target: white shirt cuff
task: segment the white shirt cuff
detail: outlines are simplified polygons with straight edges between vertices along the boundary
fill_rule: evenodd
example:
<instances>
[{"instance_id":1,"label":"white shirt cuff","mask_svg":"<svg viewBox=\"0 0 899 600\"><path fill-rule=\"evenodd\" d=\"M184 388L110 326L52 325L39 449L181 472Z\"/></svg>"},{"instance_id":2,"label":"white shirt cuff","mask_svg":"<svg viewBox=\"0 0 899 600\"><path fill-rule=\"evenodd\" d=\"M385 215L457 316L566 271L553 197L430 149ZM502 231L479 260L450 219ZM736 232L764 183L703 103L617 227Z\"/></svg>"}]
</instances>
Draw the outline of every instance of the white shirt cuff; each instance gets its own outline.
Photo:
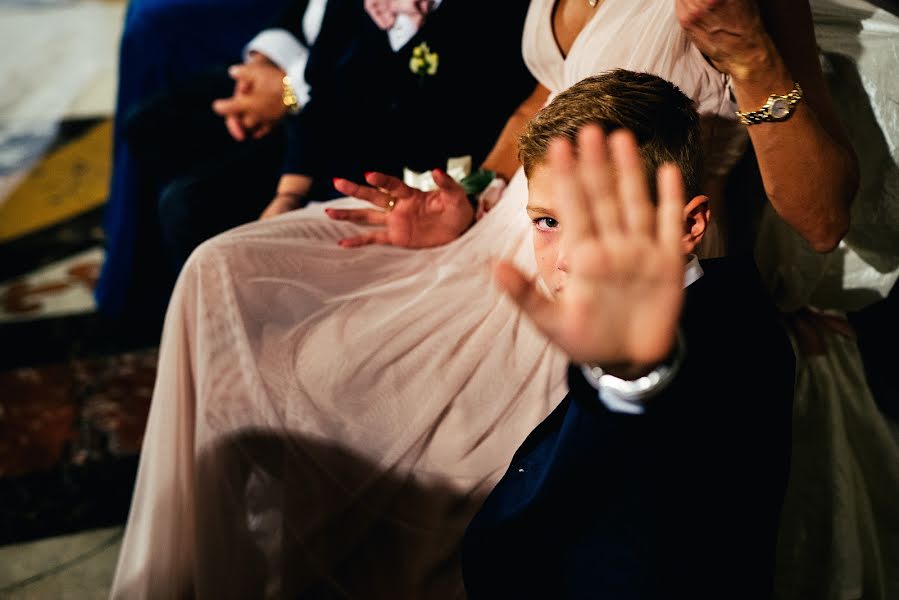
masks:
<instances>
[{"instance_id":1,"label":"white shirt cuff","mask_svg":"<svg viewBox=\"0 0 899 600\"><path fill-rule=\"evenodd\" d=\"M244 51L244 57L247 58L250 52L258 52L264 55L284 71L290 79L291 85L300 105L304 105L309 101L310 93L310 87L305 80L305 72L309 51L291 33L283 29L267 29L255 36L247 45Z\"/></svg>"},{"instance_id":2,"label":"white shirt cuff","mask_svg":"<svg viewBox=\"0 0 899 600\"><path fill-rule=\"evenodd\" d=\"M682 363L685 351L682 339L679 334L677 344L671 361L657 367L650 373L635 380L625 380L603 372L600 368L582 364L582 373L591 386L597 390L599 399L610 411L636 415L643 414L645 409L644 402L667 387L677 373Z\"/></svg>"}]
</instances>

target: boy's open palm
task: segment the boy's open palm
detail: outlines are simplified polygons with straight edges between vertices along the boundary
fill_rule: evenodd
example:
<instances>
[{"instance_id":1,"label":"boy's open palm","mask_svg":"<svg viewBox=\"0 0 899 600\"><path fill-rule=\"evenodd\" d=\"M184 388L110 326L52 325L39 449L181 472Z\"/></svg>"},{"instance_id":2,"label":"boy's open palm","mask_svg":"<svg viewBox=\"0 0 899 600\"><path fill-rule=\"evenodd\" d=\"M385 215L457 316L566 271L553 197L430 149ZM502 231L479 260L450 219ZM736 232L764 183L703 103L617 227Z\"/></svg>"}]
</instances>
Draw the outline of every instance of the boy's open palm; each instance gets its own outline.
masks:
<instances>
[{"instance_id":1,"label":"boy's open palm","mask_svg":"<svg viewBox=\"0 0 899 600\"><path fill-rule=\"evenodd\" d=\"M546 335L576 362L600 365L608 371L638 375L649 370L668 356L674 342L683 299L684 256L682 248L684 195L683 180L677 168L667 164L658 171L658 207L653 206L637 145L631 132L617 131L607 140L599 127L585 127L579 135L577 156L568 140L555 139L549 148L546 165L553 180L562 238L566 248L569 267L565 284L555 301L548 299L510 263L502 262L495 268L498 283Z\"/></svg>"}]
</instances>

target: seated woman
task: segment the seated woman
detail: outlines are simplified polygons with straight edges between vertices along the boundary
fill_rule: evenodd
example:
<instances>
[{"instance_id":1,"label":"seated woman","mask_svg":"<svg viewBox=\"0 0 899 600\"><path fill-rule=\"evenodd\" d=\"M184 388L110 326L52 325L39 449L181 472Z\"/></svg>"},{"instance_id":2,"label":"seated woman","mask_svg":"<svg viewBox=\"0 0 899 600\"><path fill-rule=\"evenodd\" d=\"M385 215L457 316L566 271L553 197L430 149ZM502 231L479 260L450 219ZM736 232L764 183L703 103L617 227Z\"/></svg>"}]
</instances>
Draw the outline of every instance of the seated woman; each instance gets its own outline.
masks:
<instances>
[{"instance_id":1,"label":"seated woman","mask_svg":"<svg viewBox=\"0 0 899 600\"><path fill-rule=\"evenodd\" d=\"M534 89L535 83L521 59L519 44L528 4L526 0L500 5L463 0L436 3L416 29L406 19L384 32L357 0L330 0L322 9L320 1L295 0L274 26L263 31L247 43L245 64L218 69L143 104L126 123L128 141L149 180L136 202L146 209L139 222L144 234L134 248L156 270L169 271L170 284L147 277L139 282L155 295L170 293L175 274L196 246L214 235L258 218L261 214L274 215L311 200L326 200L337 195L330 182L334 176L360 179L368 168L402 176L405 166L419 171L446 164L449 158L468 156L476 167L482 164L509 116ZM479 68L485 55L505 77L503 87L482 98L469 93L469 88L486 89L494 79L493 71ZM413 62L428 47L426 66ZM415 156L405 155L407 147L416 147ZM469 36L457 35L464 28Z\"/></svg>"},{"instance_id":2,"label":"seated woman","mask_svg":"<svg viewBox=\"0 0 899 600\"><path fill-rule=\"evenodd\" d=\"M216 65L225 64L259 28L279 14L290 0L225 0L213 3L202 0L132 0L128 5L120 47L118 93L116 108L113 170L104 222L107 255L95 294L99 310L109 316L119 316L129 307L128 315L139 315L148 310L155 312L168 301L168 293L163 296L156 290L171 276L158 260L160 249L157 229L153 220L147 218L139 201L142 189L154 186L146 171L133 155L133 148L123 136L125 122L139 105L156 95L179 85Z\"/></svg>"},{"instance_id":3,"label":"seated woman","mask_svg":"<svg viewBox=\"0 0 899 600\"><path fill-rule=\"evenodd\" d=\"M495 207L468 229L474 212L458 189L421 196L378 173L366 180L395 194L339 183L342 191L371 196L383 210L359 214L335 212L370 205L345 198L246 226L205 243L189 259L177 285L167 317L158 376L133 506L116 576L115 594L122 597L189 589L211 597L242 588L327 591L371 597L453 596L461 591L458 557L460 533L523 439L565 396L567 359L492 287L486 265L494 255L513 258L532 274L536 268L529 247L529 223L520 215L528 190L519 170ZM733 112L757 110L771 93L786 94L800 80L803 94L789 120L751 126L752 142L776 139L759 158L777 210L821 249L833 246L846 225L853 178L852 153L844 143L818 67L809 14L774 6L766 18L775 38L766 34L753 4L717 5L710 16L686 15L714 29L719 9L744 11L720 19L746 27L736 39L752 50L752 60L728 62L745 55L696 29L686 34L675 11L693 4L607 1L595 7L576 0L533 0L522 43L525 60L541 84L554 94L590 75L618 67L653 72L678 85L698 105L708 155L706 181L712 190L741 153L746 138ZM393 223L423 225L446 245L416 250L378 243L347 252L338 243L401 241L419 247L422 241ZM329 219L331 214L388 224L385 232ZM812 189L796 184L790 164L802 155ZM513 148L517 126L511 123L497 147ZM817 140L818 154L801 153L808 139ZM692 41L695 37L718 66L714 67ZM772 65L756 78L754 64Z\"/></svg>"}]
</instances>

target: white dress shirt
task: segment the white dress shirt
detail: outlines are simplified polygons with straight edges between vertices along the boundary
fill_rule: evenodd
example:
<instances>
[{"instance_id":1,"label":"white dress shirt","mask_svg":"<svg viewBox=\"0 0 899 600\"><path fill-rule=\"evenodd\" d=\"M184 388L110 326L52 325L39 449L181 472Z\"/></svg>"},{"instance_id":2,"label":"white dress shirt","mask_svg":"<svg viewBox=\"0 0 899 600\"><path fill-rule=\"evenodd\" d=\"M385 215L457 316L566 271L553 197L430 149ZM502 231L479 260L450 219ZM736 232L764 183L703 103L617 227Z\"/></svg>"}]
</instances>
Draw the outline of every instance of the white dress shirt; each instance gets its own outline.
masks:
<instances>
[{"instance_id":1,"label":"white dress shirt","mask_svg":"<svg viewBox=\"0 0 899 600\"><path fill-rule=\"evenodd\" d=\"M265 29L248 43L244 50L245 59L253 51L264 55L287 74L300 106L304 105L309 101L310 88L305 79L305 71L310 50L287 30L279 28ZM309 0L302 22L302 29L310 48L320 32L325 11L327 0Z\"/></svg>"},{"instance_id":2,"label":"white dress shirt","mask_svg":"<svg viewBox=\"0 0 899 600\"><path fill-rule=\"evenodd\" d=\"M642 414L644 410L643 402L665 388L677 373L683 358L683 349L680 343L675 350L673 363L659 366L646 376L634 381L624 380L601 372L601 370L587 365L582 365L582 371L586 379L597 391L600 400L612 411L633 414ZM684 279L684 288L686 288L703 276L703 270L696 255L691 255L685 268Z\"/></svg>"}]
</instances>

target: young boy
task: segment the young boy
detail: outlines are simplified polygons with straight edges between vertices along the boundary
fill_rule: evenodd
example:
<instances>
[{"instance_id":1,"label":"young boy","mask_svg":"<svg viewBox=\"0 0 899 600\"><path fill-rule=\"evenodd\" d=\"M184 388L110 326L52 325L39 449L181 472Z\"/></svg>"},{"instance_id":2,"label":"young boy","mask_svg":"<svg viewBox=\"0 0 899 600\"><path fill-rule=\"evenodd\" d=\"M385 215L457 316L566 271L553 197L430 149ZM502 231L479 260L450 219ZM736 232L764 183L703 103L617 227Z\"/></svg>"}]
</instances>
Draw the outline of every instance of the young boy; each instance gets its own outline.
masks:
<instances>
[{"instance_id":1,"label":"young boy","mask_svg":"<svg viewBox=\"0 0 899 600\"><path fill-rule=\"evenodd\" d=\"M558 408L531 433L469 527L463 547L463 571L471 598L770 598L779 518L788 473L794 361L791 346L750 260L730 258L699 262L692 254L708 223L708 198L697 193L701 162L698 118L690 101L673 85L655 76L618 70L584 80L561 94L533 119L520 139L520 156L530 183L528 213L534 224L534 245L543 292L507 262L497 265L497 282L535 323L571 357L570 393Z\"/></svg>"}]
</instances>

